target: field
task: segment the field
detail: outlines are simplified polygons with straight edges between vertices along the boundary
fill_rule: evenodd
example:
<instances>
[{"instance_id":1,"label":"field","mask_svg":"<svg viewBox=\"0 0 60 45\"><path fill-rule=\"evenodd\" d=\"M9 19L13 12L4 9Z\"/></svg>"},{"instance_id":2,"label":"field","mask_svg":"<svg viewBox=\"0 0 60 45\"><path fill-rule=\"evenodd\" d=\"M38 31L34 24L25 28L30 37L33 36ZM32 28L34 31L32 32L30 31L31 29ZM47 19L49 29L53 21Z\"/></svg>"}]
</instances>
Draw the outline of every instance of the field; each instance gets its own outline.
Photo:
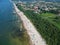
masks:
<instances>
[{"instance_id":1,"label":"field","mask_svg":"<svg viewBox=\"0 0 60 45\"><path fill-rule=\"evenodd\" d=\"M60 24L59 26L60 22L60 18L54 14L50 13L44 13L40 14L34 13L34 12L30 10L25 10L27 11L24 10L20 7L22 6L18 6L19 9L21 9L23 10L20 10L24 12L24 14L29 18L27 19L31 19L29 20L34 24L37 29L37 30L42 36L46 41L47 44L50 45L60 45ZM57 20L57 21L56 22L56 20Z\"/></svg>"}]
</instances>

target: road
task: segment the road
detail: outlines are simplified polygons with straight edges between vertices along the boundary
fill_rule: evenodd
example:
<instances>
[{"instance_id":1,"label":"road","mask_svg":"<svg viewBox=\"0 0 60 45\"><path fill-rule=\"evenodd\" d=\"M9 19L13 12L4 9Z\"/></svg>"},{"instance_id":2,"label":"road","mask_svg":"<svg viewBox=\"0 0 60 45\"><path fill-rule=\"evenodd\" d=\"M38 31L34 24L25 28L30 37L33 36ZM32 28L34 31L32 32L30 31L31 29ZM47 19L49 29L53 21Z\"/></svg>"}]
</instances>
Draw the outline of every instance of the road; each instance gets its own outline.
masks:
<instances>
[{"instance_id":1,"label":"road","mask_svg":"<svg viewBox=\"0 0 60 45\"><path fill-rule=\"evenodd\" d=\"M34 26L31 22L24 14L24 13L19 10L15 4L14 3L14 7L16 11L16 12L20 17L26 30L27 30L28 35L29 35L32 42L32 45L46 45L46 42L45 41L38 32Z\"/></svg>"}]
</instances>

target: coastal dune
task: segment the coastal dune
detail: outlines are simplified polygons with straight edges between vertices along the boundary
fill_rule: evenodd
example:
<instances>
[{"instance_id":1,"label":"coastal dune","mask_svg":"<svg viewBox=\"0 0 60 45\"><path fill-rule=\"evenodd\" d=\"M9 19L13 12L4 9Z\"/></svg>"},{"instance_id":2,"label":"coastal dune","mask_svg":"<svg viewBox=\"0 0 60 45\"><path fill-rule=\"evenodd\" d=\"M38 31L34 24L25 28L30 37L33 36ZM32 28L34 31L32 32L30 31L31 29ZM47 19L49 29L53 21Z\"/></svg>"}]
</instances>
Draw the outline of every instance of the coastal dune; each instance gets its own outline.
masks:
<instances>
[{"instance_id":1,"label":"coastal dune","mask_svg":"<svg viewBox=\"0 0 60 45\"><path fill-rule=\"evenodd\" d=\"M27 32L30 37L31 42L32 40L32 44L30 45L47 45L45 41L38 32L34 26L31 22L24 14L24 13L19 10L15 4L14 2L13 4L17 14L19 15L23 23L24 27L27 31Z\"/></svg>"}]
</instances>

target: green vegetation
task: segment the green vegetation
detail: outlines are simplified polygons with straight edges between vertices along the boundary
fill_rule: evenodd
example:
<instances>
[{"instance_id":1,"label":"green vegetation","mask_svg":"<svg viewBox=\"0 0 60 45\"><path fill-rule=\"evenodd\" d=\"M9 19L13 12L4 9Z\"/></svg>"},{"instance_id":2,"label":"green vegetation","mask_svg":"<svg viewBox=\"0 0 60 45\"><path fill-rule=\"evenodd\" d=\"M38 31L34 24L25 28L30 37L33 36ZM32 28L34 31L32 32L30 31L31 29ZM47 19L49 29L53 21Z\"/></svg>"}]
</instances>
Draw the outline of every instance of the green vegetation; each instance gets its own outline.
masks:
<instances>
[{"instance_id":1,"label":"green vegetation","mask_svg":"<svg viewBox=\"0 0 60 45\"><path fill-rule=\"evenodd\" d=\"M46 18L52 18L56 17L56 15L51 13L43 13L39 15Z\"/></svg>"},{"instance_id":2,"label":"green vegetation","mask_svg":"<svg viewBox=\"0 0 60 45\"><path fill-rule=\"evenodd\" d=\"M52 14L52 13L42 13L42 14L36 14L36 13L34 13L33 11L30 10L20 10L23 11L24 13L30 20L35 26L37 28L37 30L42 36L46 40L46 42L48 45L60 45L60 25L58 23L60 23L60 18L57 17L57 18L55 14ZM19 8L20 6L18 6L19 9L21 8ZM57 19L59 19L58 21ZM57 22L59 22L57 23ZM47 18L46 18L47 17ZM57 20L57 21L56 20Z\"/></svg>"}]
</instances>

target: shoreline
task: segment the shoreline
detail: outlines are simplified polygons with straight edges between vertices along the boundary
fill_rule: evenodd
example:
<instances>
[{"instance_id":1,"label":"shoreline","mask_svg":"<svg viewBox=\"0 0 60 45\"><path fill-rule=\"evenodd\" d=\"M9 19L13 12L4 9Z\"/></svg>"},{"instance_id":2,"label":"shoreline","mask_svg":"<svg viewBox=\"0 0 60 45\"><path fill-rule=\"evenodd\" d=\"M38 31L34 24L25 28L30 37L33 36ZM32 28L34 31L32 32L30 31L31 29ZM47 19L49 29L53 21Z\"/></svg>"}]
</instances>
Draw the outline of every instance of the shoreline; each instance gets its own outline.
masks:
<instances>
[{"instance_id":1,"label":"shoreline","mask_svg":"<svg viewBox=\"0 0 60 45\"><path fill-rule=\"evenodd\" d=\"M46 42L45 41L37 31L33 24L31 23L29 19L25 16L23 12L20 11L14 3L13 4L17 14L19 15L23 23L24 28L26 29L29 36L30 36L30 40L32 41L32 45L46 45Z\"/></svg>"}]
</instances>

